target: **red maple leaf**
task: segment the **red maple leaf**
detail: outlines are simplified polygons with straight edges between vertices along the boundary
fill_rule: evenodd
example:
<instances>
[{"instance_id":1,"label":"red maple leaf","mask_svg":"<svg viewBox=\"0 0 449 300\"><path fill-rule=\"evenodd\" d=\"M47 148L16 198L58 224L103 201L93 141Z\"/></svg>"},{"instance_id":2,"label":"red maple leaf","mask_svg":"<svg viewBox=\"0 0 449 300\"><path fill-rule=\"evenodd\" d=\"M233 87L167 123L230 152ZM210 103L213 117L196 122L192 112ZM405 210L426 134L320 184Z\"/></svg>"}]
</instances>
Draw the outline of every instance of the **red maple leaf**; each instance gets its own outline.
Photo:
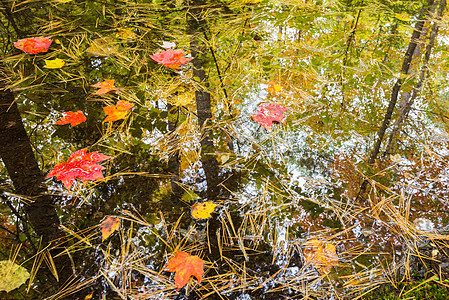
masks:
<instances>
[{"instance_id":1,"label":"red maple leaf","mask_svg":"<svg viewBox=\"0 0 449 300\"><path fill-rule=\"evenodd\" d=\"M117 89L114 85L115 80L113 79L106 79L102 82L99 82L93 85L90 86L98 88L100 89L96 91L95 94L100 95L106 94L107 93L111 91L117 90Z\"/></svg>"},{"instance_id":2,"label":"red maple leaf","mask_svg":"<svg viewBox=\"0 0 449 300\"><path fill-rule=\"evenodd\" d=\"M204 260L197 256L192 256L185 252L177 252L173 258L169 262L165 270L171 272L176 272L174 279L177 287L177 291L186 285L192 275L197 278L198 284L200 284L202 277L204 273Z\"/></svg>"},{"instance_id":3,"label":"red maple leaf","mask_svg":"<svg viewBox=\"0 0 449 300\"><path fill-rule=\"evenodd\" d=\"M182 49L174 50L170 48L164 51L160 50L153 55L150 55L151 58L157 62L162 64L167 67L173 69L180 69L180 65L183 65L193 59L184 57L185 53Z\"/></svg>"},{"instance_id":4,"label":"red maple leaf","mask_svg":"<svg viewBox=\"0 0 449 300\"><path fill-rule=\"evenodd\" d=\"M35 37L31 38L28 38L19 40L16 42L14 42L14 46L19 49L25 52L25 53L34 54L42 53L47 52L53 40L47 37Z\"/></svg>"},{"instance_id":5,"label":"red maple leaf","mask_svg":"<svg viewBox=\"0 0 449 300\"><path fill-rule=\"evenodd\" d=\"M258 122L261 126L268 130L271 130L271 126L273 122L279 123L280 122L285 123L285 115L282 113L290 108L288 108L277 104L262 103L258 105L256 113L253 114L252 117L253 120Z\"/></svg>"},{"instance_id":6,"label":"red maple leaf","mask_svg":"<svg viewBox=\"0 0 449 300\"><path fill-rule=\"evenodd\" d=\"M104 180L102 170L106 168L95 163L99 162L110 158L112 158L96 151L90 153L86 153L87 149L83 149L77 151L73 153L67 161L56 165L53 170L51 170L47 176L47 178L55 176L69 189L70 189L73 183L76 178L81 178L83 182L90 180Z\"/></svg>"},{"instance_id":7,"label":"red maple leaf","mask_svg":"<svg viewBox=\"0 0 449 300\"><path fill-rule=\"evenodd\" d=\"M81 123L86 121L86 118L82 111L78 110L80 111L74 112L70 111L61 113L64 115L54 124L58 125L62 125L69 124L73 127Z\"/></svg>"},{"instance_id":8,"label":"red maple leaf","mask_svg":"<svg viewBox=\"0 0 449 300\"><path fill-rule=\"evenodd\" d=\"M118 101L116 105L111 105L103 108L104 111L107 116L103 122L114 121L119 120L125 118L128 113L130 109L134 107L134 104L126 101Z\"/></svg>"}]
</instances>

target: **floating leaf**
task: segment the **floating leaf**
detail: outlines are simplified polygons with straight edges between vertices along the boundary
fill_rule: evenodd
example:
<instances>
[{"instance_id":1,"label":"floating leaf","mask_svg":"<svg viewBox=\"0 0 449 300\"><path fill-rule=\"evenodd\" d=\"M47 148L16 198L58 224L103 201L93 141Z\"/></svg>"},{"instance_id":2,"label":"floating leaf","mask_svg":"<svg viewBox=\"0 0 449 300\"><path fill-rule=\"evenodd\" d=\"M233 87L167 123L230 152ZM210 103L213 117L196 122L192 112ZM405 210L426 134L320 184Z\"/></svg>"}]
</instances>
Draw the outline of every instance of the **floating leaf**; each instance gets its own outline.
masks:
<instances>
[{"instance_id":1,"label":"floating leaf","mask_svg":"<svg viewBox=\"0 0 449 300\"><path fill-rule=\"evenodd\" d=\"M102 235L102 241L103 241L109 237L112 233L119 229L120 223L120 219L116 217L110 216L109 216L98 226L100 226Z\"/></svg>"},{"instance_id":2,"label":"floating leaf","mask_svg":"<svg viewBox=\"0 0 449 300\"><path fill-rule=\"evenodd\" d=\"M276 95L282 94L283 88L283 87L278 84L273 82L269 82L267 88L266 87L267 92L271 94Z\"/></svg>"},{"instance_id":3,"label":"floating leaf","mask_svg":"<svg viewBox=\"0 0 449 300\"><path fill-rule=\"evenodd\" d=\"M261 126L268 130L271 130L271 126L273 122L278 123L280 122L285 123L284 118L286 116L282 113L290 108L279 105L266 103L262 103L258 105L256 113L253 114L252 117L253 120L258 122Z\"/></svg>"},{"instance_id":4,"label":"floating leaf","mask_svg":"<svg viewBox=\"0 0 449 300\"><path fill-rule=\"evenodd\" d=\"M208 202L197 203L192 206L192 217L196 219L206 219L210 217L211 217L212 212L214 212L216 206L218 206L211 201L206 201Z\"/></svg>"},{"instance_id":5,"label":"floating leaf","mask_svg":"<svg viewBox=\"0 0 449 300\"><path fill-rule=\"evenodd\" d=\"M81 123L86 121L86 118L82 111L78 110L80 111L74 112L70 111L61 113L64 115L54 124L58 125L62 125L69 124L73 127Z\"/></svg>"},{"instance_id":6,"label":"floating leaf","mask_svg":"<svg viewBox=\"0 0 449 300\"><path fill-rule=\"evenodd\" d=\"M19 287L23 284L29 279L30 275L28 271L24 268L16 264L12 261L8 260L0 261L0 291L4 291L9 292Z\"/></svg>"},{"instance_id":7,"label":"floating leaf","mask_svg":"<svg viewBox=\"0 0 449 300\"><path fill-rule=\"evenodd\" d=\"M117 90L117 89L114 85L115 80L113 79L106 79L102 82L99 82L93 85L90 86L98 88L100 89L96 91L95 94L100 95L106 94L106 93Z\"/></svg>"},{"instance_id":8,"label":"floating leaf","mask_svg":"<svg viewBox=\"0 0 449 300\"><path fill-rule=\"evenodd\" d=\"M47 52L53 40L47 37L34 37L32 38L28 38L19 40L13 44L15 47L25 52L25 53L34 54L43 53Z\"/></svg>"},{"instance_id":9,"label":"floating leaf","mask_svg":"<svg viewBox=\"0 0 449 300\"><path fill-rule=\"evenodd\" d=\"M176 50L170 49L166 49L168 50L162 51L160 50L153 55L150 55L151 58L157 62L162 64L167 67L173 69L180 69L180 65L183 65L193 59L191 58L186 58L183 56L187 53L180 49Z\"/></svg>"},{"instance_id":10,"label":"floating leaf","mask_svg":"<svg viewBox=\"0 0 449 300\"><path fill-rule=\"evenodd\" d=\"M44 68L53 69L57 69L63 67L65 65L65 61L61 59L57 58L56 58L52 60L44 60L46 64L44 67Z\"/></svg>"},{"instance_id":11,"label":"floating leaf","mask_svg":"<svg viewBox=\"0 0 449 300\"><path fill-rule=\"evenodd\" d=\"M104 111L107 116L103 122L114 121L119 120L125 118L128 113L130 109L134 107L134 104L126 101L118 101L116 105L111 105L103 108Z\"/></svg>"},{"instance_id":12,"label":"floating leaf","mask_svg":"<svg viewBox=\"0 0 449 300\"><path fill-rule=\"evenodd\" d=\"M191 256L190 254L183 252L177 252L173 258L169 262L169 263L165 269L165 271L176 272L174 279L177 287L177 291L188 283L190 276L196 277L199 285L204 273L204 260L197 256Z\"/></svg>"},{"instance_id":13,"label":"floating leaf","mask_svg":"<svg viewBox=\"0 0 449 300\"><path fill-rule=\"evenodd\" d=\"M313 265L320 273L324 275L330 272L332 266L338 266L338 257L335 246L331 243L317 240L313 239L305 243L304 256L305 262Z\"/></svg>"},{"instance_id":14,"label":"floating leaf","mask_svg":"<svg viewBox=\"0 0 449 300\"><path fill-rule=\"evenodd\" d=\"M103 38L99 38L94 40L91 44L86 51L88 53L97 56L109 56L114 54L118 54L118 46L115 42L113 38L109 37L105 37Z\"/></svg>"},{"instance_id":15,"label":"floating leaf","mask_svg":"<svg viewBox=\"0 0 449 300\"><path fill-rule=\"evenodd\" d=\"M75 152L71 155L67 162L61 163L56 165L53 170L51 170L47 176L47 178L55 176L69 189L70 189L73 183L76 178L81 178L84 183L88 180L104 180L102 170L105 169L102 165L95 164L101 161L112 158L96 151L95 152L87 153L87 149L83 149Z\"/></svg>"}]
</instances>

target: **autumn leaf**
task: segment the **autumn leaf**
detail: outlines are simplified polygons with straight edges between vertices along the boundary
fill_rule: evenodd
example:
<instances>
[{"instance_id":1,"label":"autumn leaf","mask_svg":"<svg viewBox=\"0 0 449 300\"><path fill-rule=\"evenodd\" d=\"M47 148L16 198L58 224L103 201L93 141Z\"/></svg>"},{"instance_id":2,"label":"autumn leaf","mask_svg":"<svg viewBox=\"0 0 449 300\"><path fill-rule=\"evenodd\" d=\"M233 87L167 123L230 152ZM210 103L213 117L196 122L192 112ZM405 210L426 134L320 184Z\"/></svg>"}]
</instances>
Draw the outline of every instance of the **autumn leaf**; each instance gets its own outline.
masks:
<instances>
[{"instance_id":1,"label":"autumn leaf","mask_svg":"<svg viewBox=\"0 0 449 300\"><path fill-rule=\"evenodd\" d=\"M185 58L184 55L186 54L182 49L174 50L170 48L164 51L160 50L153 55L150 55L151 58L157 62L162 64L167 67L173 69L180 69L180 65L183 65L193 59L191 58Z\"/></svg>"},{"instance_id":2,"label":"autumn leaf","mask_svg":"<svg viewBox=\"0 0 449 300\"><path fill-rule=\"evenodd\" d=\"M271 126L273 122L278 123L285 123L284 119L285 115L282 113L290 108L288 108L277 104L262 103L258 105L256 112L252 115L252 119L257 122L263 127L268 130L271 130Z\"/></svg>"},{"instance_id":3,"label":"autumn leaf","mask_svg":"<svg viewBox=\"0 0 449 300\"><path fill-rule=\"evenodd\" d=\"M169 262L169 263L165 269L165 271L176 272L174 279L177 287L177 291L183 287L187 284L191 276L195 276L200 285L202 277L204 273L204 260L197 256L191 256L190 254L183 252L177 252L173 258Z\"/></svg>"},{"instance_id":4,"label":"autumn leaf","mask_svg":"<svg viewBox=\"0 0 449 300\"><path fill-rule=\"evenodd\" d=\"M267 92L274 95L278 95L282 94L283 88L283 87L278 84L271 81L270 83L269 81L267 88L266 87Z\"/></svg>"},{"instance_id":5,"label":"autumn leaf","mask_svg":"<svg viewBox=\"0 0 449 300\"><path fill-rule=\"evenodd\" d=\"M117 89L114 85L115 80L113 79L106 79L102 82L99 82L93 85L90 86L98 88L100 89L96 91L95 94L100 95L106 94L107 93L111 91L117 90Z\"/></svg>"},{"instance_id":6,"label":"autumn leaf","mask_svg":"<svg viewBox=\"0 0 449 300\"><path fill-rule=\"evenodd\" d=\"M200 198L197 194L192 191L187 191L189 190L185 191L181 198L182 200L183 201L189 203Z\"/></svg>"},{"instance_id":7,"label":"autumn leaf","mask_svg":"<svg viewBox=\"0 0 449 300\"><path fill-rule=\"evenodd\" d=\"M211 217L211 213L215 210L215 208L217 205L210 201L206 201L208 202L197 203L192 206L192 217L196 219L205 219Z\"/></svg>"},{"instance_id":8,"label":"autumn leaf","mask_svg":"<svg viewBox=\"0 0 449 300\"><path fill-rule=\"evenodd\" d=\"M31 38L28 38L19 40L16 42L14 42L14 46L18 49L19 49L29 54L34 54L43 53L47 52L53 40L47 37L35 37Z\"/></svg>"},{"instance_id":9,"label":"autumn leaf","mask_svg":"<svg viewBox=\"0 0 449 300\"><path fill-rule=\"evenodd\" d=\"M52 60L44 60L46 64L44 67L44 68L53 69L57 69L63 67L65 65L65 61L61 59L57 58L56 58Z\"/></svg>"},{"instance_id":10,"label":"autumn leaf","mask_svg":"<svg viewBox=\"0 0 449 300\"><path fill-rule=\"evenodd\" d=\"M102 237L102 241L103 241L109 237L112 233L119 229L120 225L120 219L116 217L110 216L108 216L99 226L101 229Z\"/></svg>"},{"instance_id":11,"label":"autumn leaf","mask_svg":"<svg viewBox=\"0 0 449 300\"><path fill-rule=\"evenodd\" d=\"M91 44L86 51L86 52L95 56L109 56L113 54L117 54L119 50L117 45L112 37L105 37L103 38L99 38L94 40Z\"/></svg>"},{"instance_id":12,"label":"autumn leaf","mask_svg":"<svg viewBox=\"0 0 449 300\"><path fill-rule=\"evenodd\" d=\"M107 116L103 122L114 121L119 120L125 118L128 113L130 109L134 107L134 104L126 101L118 101L116 105L111 105L103 108L104 111Z\"/></svg>"},{"instance_id":13,"label":"autumn leaf","mask_svg":"<svg viewBox=\"0 0 449 300\"><path fill-rule=\"evenodd\" d=\"M318 240L314 239L306 242L304 250L304 256L305 262L313 265L320 273L324 275L330 272L332 266L338 266L338 257L335 246L331 243Z\"/></svg>"},{"instance_id":14,"label":"autumn leaf","mask_svg":"<svg viewBox=\"0 0 449 300\"><path fill-rule=\"evenodd\" d=\"M86 118L82 111L78 110L80 111L74 112L70 111L61 113L64 115L54 124L58 125L62 125L69 124L73 127L81 123L86 121Z\"/></svg>"},{"instance_id":15,"label":"autumn leaf","mask_svg":"<svg viewBox=\"0 0 449 300\"><path fill-rule=\"evenodd\" d=\"M10 260L2 260L0 263L0 291L5 291L8 293L13 290L20 287L21 285L25 283L30 276L29 272L24 268L16 264Z\"/></svg>"},{"instance_id":16,"label":"autumn leaf","mask_svg":"<svg viewBox=\"0 0 449 300\"><path fill-rule=\"evenodd\" d=\"M83 149L77 151L73 153L67 161L56 165L53 170L51 170L47 176L47 178L55 176L69 189L70 189L73 183L76 178L81 178L83 182L90 180L104 180L102 170L106 168L96 163L110 158L112 158L96 151L95 152L87 153L87 149Z\"/></svg>"}]
</instances>

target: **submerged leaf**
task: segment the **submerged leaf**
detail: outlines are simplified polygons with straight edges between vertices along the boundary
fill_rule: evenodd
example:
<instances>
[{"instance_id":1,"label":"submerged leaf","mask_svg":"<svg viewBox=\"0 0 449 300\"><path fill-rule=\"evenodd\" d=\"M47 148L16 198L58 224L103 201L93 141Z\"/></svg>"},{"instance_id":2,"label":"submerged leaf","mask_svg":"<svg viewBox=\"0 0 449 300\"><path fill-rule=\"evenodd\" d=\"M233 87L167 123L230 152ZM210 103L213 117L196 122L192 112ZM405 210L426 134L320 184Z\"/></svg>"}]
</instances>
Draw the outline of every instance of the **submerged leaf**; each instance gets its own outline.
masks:
<instances>
[{"instance_id":1,"label":"submerged leaf","mask_svg":"<svg viewBox=\"0 0 449 300\"><path fill-rule=\"evenodd\" d=\"M86 51L88 53L97 56L109 56L114 54L118 54L118 46L115 42L113 38L109 37L105 37L103 38L99 38L94 40L91 44Z\"/></svg>"},{"instance_id":2,"label":"submerged leaf","mask_svg":"<svg viewBox=\"0 0 449 300\"><path fill-rule=\"evenodd\" d=\"M136 35L133 31L132 28L118 28L117 32L115 36L115 37L123 39L132 39L136 37Z\"/></svg>"},{"instance_id":3,"label":"submerged leaf","mask_svg":"<svg viewBox=\"0 0 449 300\"><path fill-rule=\"evenodd\" d=\"M197 203L192 206L192 217L196 219L205 219L211 217L211 215L217 205L215 204L211 201L206 201L208 202Z\"/></svg>"},{"instance_id":4,"label":"submerged leaf","mask_svg":"<svg viewBox=\"0 0 449 300\"><path fill-rule=\"evenodd\" d=\"M329 242L325 242L314 239L308 241L305 243L304 256L305 262L313 265L320 273L324 275L330 272L332 266L338 266L338 257L335 246Z\"/></svg>"},{"instance_id":5,"label":"submerged leaf","mask_svg":"<svg viewBox=\"0 0 449 300\"><path fill-rule=\"evenodd\" d=\"M182 201L190 203L191 202L200 198L197 194L192 191L185 191L181 198L182 200Z\"/></svg>"},{"instance_id":6,"label":"submerged leaf","mask_svg":"<svg viewBox=\"0 0 449 300\"><path fill-rule=\"evenodd\" d=\"M134 104L126 101L118 101L116 105L111 105L103 108L104 111L107 116L103 122L114 121L119 120L125 118L128 113L130 109L134 107Z\"/></svg>"},{"instance_id":7,"label":"submerged leaf","mask_svg":"<svg viewBox=\"0 0 449 300\"><path fill-rule=\"evenodd\" d=\"M285 115L282 113L290 108L288 108L277 104L262 103L258 105L256 113L253 114L252 117L253 120L258 122L261 126L268 130L271 130L271 126L273 122L278 123L285 123L284 119Z\"/></svg>"},{"instance_id":8,"label":"submerged leaf","mask_svg":"<svg viewBox=\"0 0 449 300\"><path fill-rule=\"evenodd\" d=\"M43 53L47 52L53 40L47 37L34 37L32 38L28 38L19 40L16 42L14 42L14 46L19 49L29 54L34 54Z\"/></svg>"},{"instance_id":9,"label":"submerged leaf","mask_svg":"<svg viewBox=\"0 0 449 300\"><path fill-rule=\"evenodd\" d=\"M53 69L57 69L63 67L65 65L65 61L61 59L57 58L56 58L52 60L44 60L46 64L44 67L44 68Z\"/></svg>"},{"instance_id":10,"label":"submerged leaf","mask_svg":"<svg viewBox=\"0 0 449 300\"><path fill-rule=\"evenodd\" d=\"M188 283L190 276L195 276L200 285L202 277L204 273L204 260L197 256L191 256L190 254L183 252L177 252L173 258L169 262L169 263L165 269L165 271L176 272L174 279L177 287L177 291Z\"/></svg>"},{"instance_id":11,"label":"submerged leaf","mask_svg":"<svg viewBox=\"0 0 449 300\"><path fill-rule=\"evenodd\" d=\"M12 261L8 260L0 261L0 291L4 291L9 292L19 287L26 282L30 275L28 271L24 268L16 264Z\"/></svg>"},{"instance_id":12,"label":"submerged leaf","mask_svg":"<svg viewBox=\"0 0 449 300\"><path fill-rule=\"evenodd\" d=\"M81 178L83 182L90 180L104 180L102 170L106 168L96 163L110 158L112 158L96 151L95 152L87 153L87 149L83 149L75 152L71 155L67 162L64 162L56 165L53 170L51 170L47 176L47 178L55 176L69 189L70 189L73 183L76 178Z\"/></svg>"},{"instance_id":13,"label":"submerged leaf","mask_svg":"<svg viewBox=\"0 0 449 300\"><path fill-rule=\"evenodd\" d=\"M86 121L86 118L83 112L79 110L80 111L74 112L70 111L61 113L64 115L54 124L58 125L62 125L69 124L73 127L81 123Z\"/></svg>"},{"instance_id":14,"label":"submerged leaf","mask_svg":"<svg viewBox=\"0 0 449 300\"><path fill-rule=\"evenodd\" d=\"M120 219L116 217L110 216L109 216L98 226L100 226L102 235L102 241L103 241L109 237L112 233L119 229L120 225Z\"/></svg>"}]
</instances>

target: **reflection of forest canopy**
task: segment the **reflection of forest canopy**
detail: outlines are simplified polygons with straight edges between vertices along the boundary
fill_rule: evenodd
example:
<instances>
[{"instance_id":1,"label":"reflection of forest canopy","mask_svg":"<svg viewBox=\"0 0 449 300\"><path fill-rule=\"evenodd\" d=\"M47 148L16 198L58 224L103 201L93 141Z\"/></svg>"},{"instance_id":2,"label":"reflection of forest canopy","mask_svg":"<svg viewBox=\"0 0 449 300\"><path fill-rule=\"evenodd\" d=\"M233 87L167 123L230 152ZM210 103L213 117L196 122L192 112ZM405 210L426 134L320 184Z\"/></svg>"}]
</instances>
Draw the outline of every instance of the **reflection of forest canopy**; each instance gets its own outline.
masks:
<instances>
[{"instance_id":1,"label":"reflection of forest canopy","mask_svg":"<svg viewBox=\"0 0 449 300\"><path fill-rule=\"evenodd\" d=\"M330 295L359 295L386 282L402 281L414 270L416 279L440 268L448 260L444 241L447 225L447 127L446 46L447 25L445 0L407 1L320 1L294 0L281 3L255 0L221 1L69 1L61 0L20 2L4 0L0 4L0 86L0 151L1 161L0 260L10 259L17 250L15 260L32 272L30 291L24 285L7 296L19 299L55 296L84 299L85 295L142 299L161 297L181 299L252 297L257 300L308 296L322 299ZM45 179L45 174L83 148L113 157L96 161L89 166L104 175L105 180L76 180L72 187L56 179ZM193 280L178 294L171 275L163 271L169 259L181 251L201 257L206 262L200 286ZM23 53L13 42L30 37L51 37L50 50L35 54ZM109 216L120 217L120 229L102 242L98 226ZM192 206L210 201L218 205L209 219L197 220L191 216ZM251 121L251 116L264 101L281 111L267 113L274 124ZM187 55L180 64L157 62L162 50L183 49ZM77 126L55 124L63 112L82 111L87 119ZM47 60L62 59L65 65L49 69ZM448 275L439 271L439 279Z\"/></svg>"}]
</instances>

